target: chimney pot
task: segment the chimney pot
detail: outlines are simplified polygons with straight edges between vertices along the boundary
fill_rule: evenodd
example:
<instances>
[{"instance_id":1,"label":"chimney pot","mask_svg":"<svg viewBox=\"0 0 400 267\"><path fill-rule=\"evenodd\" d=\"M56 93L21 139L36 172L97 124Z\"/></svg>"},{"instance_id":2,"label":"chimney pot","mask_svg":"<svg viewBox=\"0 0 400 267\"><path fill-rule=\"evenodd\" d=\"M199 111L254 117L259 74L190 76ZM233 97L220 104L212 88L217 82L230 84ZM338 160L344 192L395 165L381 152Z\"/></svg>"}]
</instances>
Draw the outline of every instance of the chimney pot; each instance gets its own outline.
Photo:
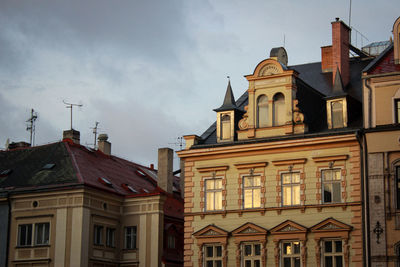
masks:
<instances>
[{"instance_id":1,"label":"chimney pot","mask_svg":"<svg viewBox=\"0 0 400 267\"><path fill-rule=\"evenodd\" d=\"M98 139L98 150L99 150L105 154L107 155L111 155L111 143L107 141L108 139L108 135L106 134L99 134Z\"/></svg>"},{"instance_id":2,"label":"chimney pot","mask_svg":"<svg viewBox=\"0 0 400 267\"><path fill-rule=\"evenodd\" d=\"M150 169L154 170L154 164L150 164Z\"/></svg>"},{"instance_id":3,"label":"chimney pot","mask_svg":"<svg viewBox=\"0 0 400 267\"><path fill-rule=\"evenodd\" d=\"M334 19L338 22L340 18L338 17L337 17Z\"/></svg>"}]
</instances>

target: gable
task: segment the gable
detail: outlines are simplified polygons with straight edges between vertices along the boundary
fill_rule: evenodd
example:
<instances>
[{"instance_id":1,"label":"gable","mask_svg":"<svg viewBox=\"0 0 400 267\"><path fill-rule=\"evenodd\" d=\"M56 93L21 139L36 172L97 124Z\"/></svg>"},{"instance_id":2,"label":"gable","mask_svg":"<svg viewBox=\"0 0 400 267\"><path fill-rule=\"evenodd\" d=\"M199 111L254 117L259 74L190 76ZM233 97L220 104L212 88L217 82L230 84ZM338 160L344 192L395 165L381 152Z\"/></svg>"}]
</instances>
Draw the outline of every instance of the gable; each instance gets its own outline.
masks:
<instances>
[{"instance_id":1,"label":"gable","mask_svg":"<svg viewBox=\"0 0 400 267\"><path fill-rule=\"evenodd\" d=\"M224 236L224 237L228 236L228 232L214 225L209 225L205 227L198 231L193 234L196 238L207 237L217 237Z\"/></svg>"},{"instance_id":2,"label":"gable","mask_svg":"<svg viewBox=\"0 0 400 267\"><path fill-rule=\"evenodd\" d=\"M288 220L276 226L270 230L271 234L286 233L299 233L299 232L303 233L307 232L307 228L301 225L290 220Z\"/></svg>"},{"instance_id":3,"label":"gable","mask_svg":"<svg viewBox=\"0 0 400 267\"><path fill-rule=\"evenodd\" d=\"M384 54L382 58L379 58L378 62L376 62L374 66L368 71L368 74L380 74L392 72L396 72L400 71L400 65L396 64L395 63L394 58L394 54L393 45L390 50L385 54ZM382 52L385 53L385 52L386 51Z\"/></svg>"},{"instance_id":4,"label":"gable","mask_svg":"<svg viewBox=\"0 0 400 267\"><path fill-rule=\"evenodd\" d=\"M268 231L265 229L252 223L250 223L248 222L243 225L232 231L232 235L234 236L239 235L248 235L263 234L267 234Z\"/></svg>"},{"instance_id":5,"label":"gable","mask_svg":"<svg viewBox=\"0 0 400 267\"><path fill-rule=\"evenodd\" d=\"M333 218L328 218L310 228L311 232L316 232L335 231L348 231L352 230L352 227Z\"/></svg>"}]
</instances>

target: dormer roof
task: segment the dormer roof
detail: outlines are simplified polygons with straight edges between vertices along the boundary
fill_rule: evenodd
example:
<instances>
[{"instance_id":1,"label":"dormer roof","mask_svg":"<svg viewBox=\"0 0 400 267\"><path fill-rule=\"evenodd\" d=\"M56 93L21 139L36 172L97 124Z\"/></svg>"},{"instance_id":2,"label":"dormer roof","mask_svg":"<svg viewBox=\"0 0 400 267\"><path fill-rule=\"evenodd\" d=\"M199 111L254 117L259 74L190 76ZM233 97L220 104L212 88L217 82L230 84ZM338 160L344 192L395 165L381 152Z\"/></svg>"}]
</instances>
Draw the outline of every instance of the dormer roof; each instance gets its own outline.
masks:
<instances>
[{"instance_id":1,"label":"dormer roof","mask_svg":"<svg viewBox=\"0 0 400 267\"><path fill-rule=\"evenodd\" d=\"M237 110L238 108L235 101L230 81L228 81L228 83L224 100L222 106L216 109L213 110L217 112L223 111L232 110Z\"/></svg>"}]
</instances>

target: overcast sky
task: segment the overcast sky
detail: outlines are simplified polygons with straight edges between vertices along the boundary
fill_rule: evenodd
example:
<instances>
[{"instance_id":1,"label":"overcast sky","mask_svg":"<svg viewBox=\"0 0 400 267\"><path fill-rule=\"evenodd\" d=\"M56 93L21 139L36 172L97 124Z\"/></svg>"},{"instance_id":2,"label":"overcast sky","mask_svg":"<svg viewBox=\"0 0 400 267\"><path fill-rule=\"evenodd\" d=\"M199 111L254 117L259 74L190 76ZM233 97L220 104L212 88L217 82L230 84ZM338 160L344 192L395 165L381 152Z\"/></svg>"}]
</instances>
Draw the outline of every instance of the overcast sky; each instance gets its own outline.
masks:
<instances>
[{"instance_id":1,"label":"overcast sky","mask_svg":"<svg viewBox=\"0 0 400 267\"><path fill-rule=\"evenodd\" d=\"M320 47L331 44L331 22L336 16L349 23L349 0L328 1L324 0L247 0L68 0L0 0L0 149L4 149L7 138L13 141L29 141L29 134L26 130L26 121L29 117L31 108L38 112L38 119L36 123L36 145L62 140L62 131L70 128L70 113L62 101L83 104L82 108L74 109L73 128L81 132L81 144L92 146L94 137L91 129L98 120L101 133L107 133L112 144L112 154L146 165L157 162L157 148L168 147L179 150L174 144L179 136L191 134L201 135L215 119L215 114L212 110L222 104L229 74L236 100L248 87L244 75L250 74L261 60L268 58L271 48L285 45L290 65L320 61ZM369 40L363 40L363 45L376 41L389 40L394 20L400 15L400 0L352 0L351 24ZM361 37L357 36L357 46L361 47Z\"/></svg>"}]
</instances>

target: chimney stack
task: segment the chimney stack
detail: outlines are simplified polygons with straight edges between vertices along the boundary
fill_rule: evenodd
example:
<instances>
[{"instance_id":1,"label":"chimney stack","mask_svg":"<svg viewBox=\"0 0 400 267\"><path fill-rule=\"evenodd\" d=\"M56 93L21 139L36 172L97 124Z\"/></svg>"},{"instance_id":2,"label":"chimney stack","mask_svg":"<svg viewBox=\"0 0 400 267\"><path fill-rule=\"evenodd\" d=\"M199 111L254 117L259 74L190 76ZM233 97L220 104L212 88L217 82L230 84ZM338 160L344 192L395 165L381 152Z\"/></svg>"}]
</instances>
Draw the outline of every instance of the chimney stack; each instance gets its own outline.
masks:
<instances>
[{"instance_id":1,"label":"chimney stack","mask_svg":"<svg viewBox=\"0 0 400 267\"><path fill-rule=\"evenodd\" d=\"M339 69L342 79L344 87L349 83L350 77L349 54L350 37L350 33L351 29L342 21L337 18L336 17L336 21L332 22L332 63L333 71L332 80L332 84L334 84L336 74L336 70Z\"/></svg>"},{"instance_id":2,"label":"chimney stack","mask_svg":"<svg viewBox=\"0 0 400 267\"><path fill-rule=\"evenodd\" d=\"M63 140L68 139L72 140L74 144L80 144L80 132L73 129L69 130L67 130L63 131Z\"/></svg>"},{"instance_id":3,"label":"chimney stack","mask_svg":"<svg viewBox=\"0 0 400 267\"><path fill-rule=\"evenodd\" d=\"M111 143L107 141L108 139L108 135L106 134L99 134L98 139L98 150L99 150L103 153L107 155L111 155Z\"/></svg>"},{"instance_id":4,"label":"chimney stack","mask_svg":"<svg viewBox=\"0 0 400 267\"><path fill-rule=\"evenodd\" d=\"M158 186L168 193L173 193L173 150L169 148L161 148L159 149L158 150Z\"/></svg>"}]
</instances>

